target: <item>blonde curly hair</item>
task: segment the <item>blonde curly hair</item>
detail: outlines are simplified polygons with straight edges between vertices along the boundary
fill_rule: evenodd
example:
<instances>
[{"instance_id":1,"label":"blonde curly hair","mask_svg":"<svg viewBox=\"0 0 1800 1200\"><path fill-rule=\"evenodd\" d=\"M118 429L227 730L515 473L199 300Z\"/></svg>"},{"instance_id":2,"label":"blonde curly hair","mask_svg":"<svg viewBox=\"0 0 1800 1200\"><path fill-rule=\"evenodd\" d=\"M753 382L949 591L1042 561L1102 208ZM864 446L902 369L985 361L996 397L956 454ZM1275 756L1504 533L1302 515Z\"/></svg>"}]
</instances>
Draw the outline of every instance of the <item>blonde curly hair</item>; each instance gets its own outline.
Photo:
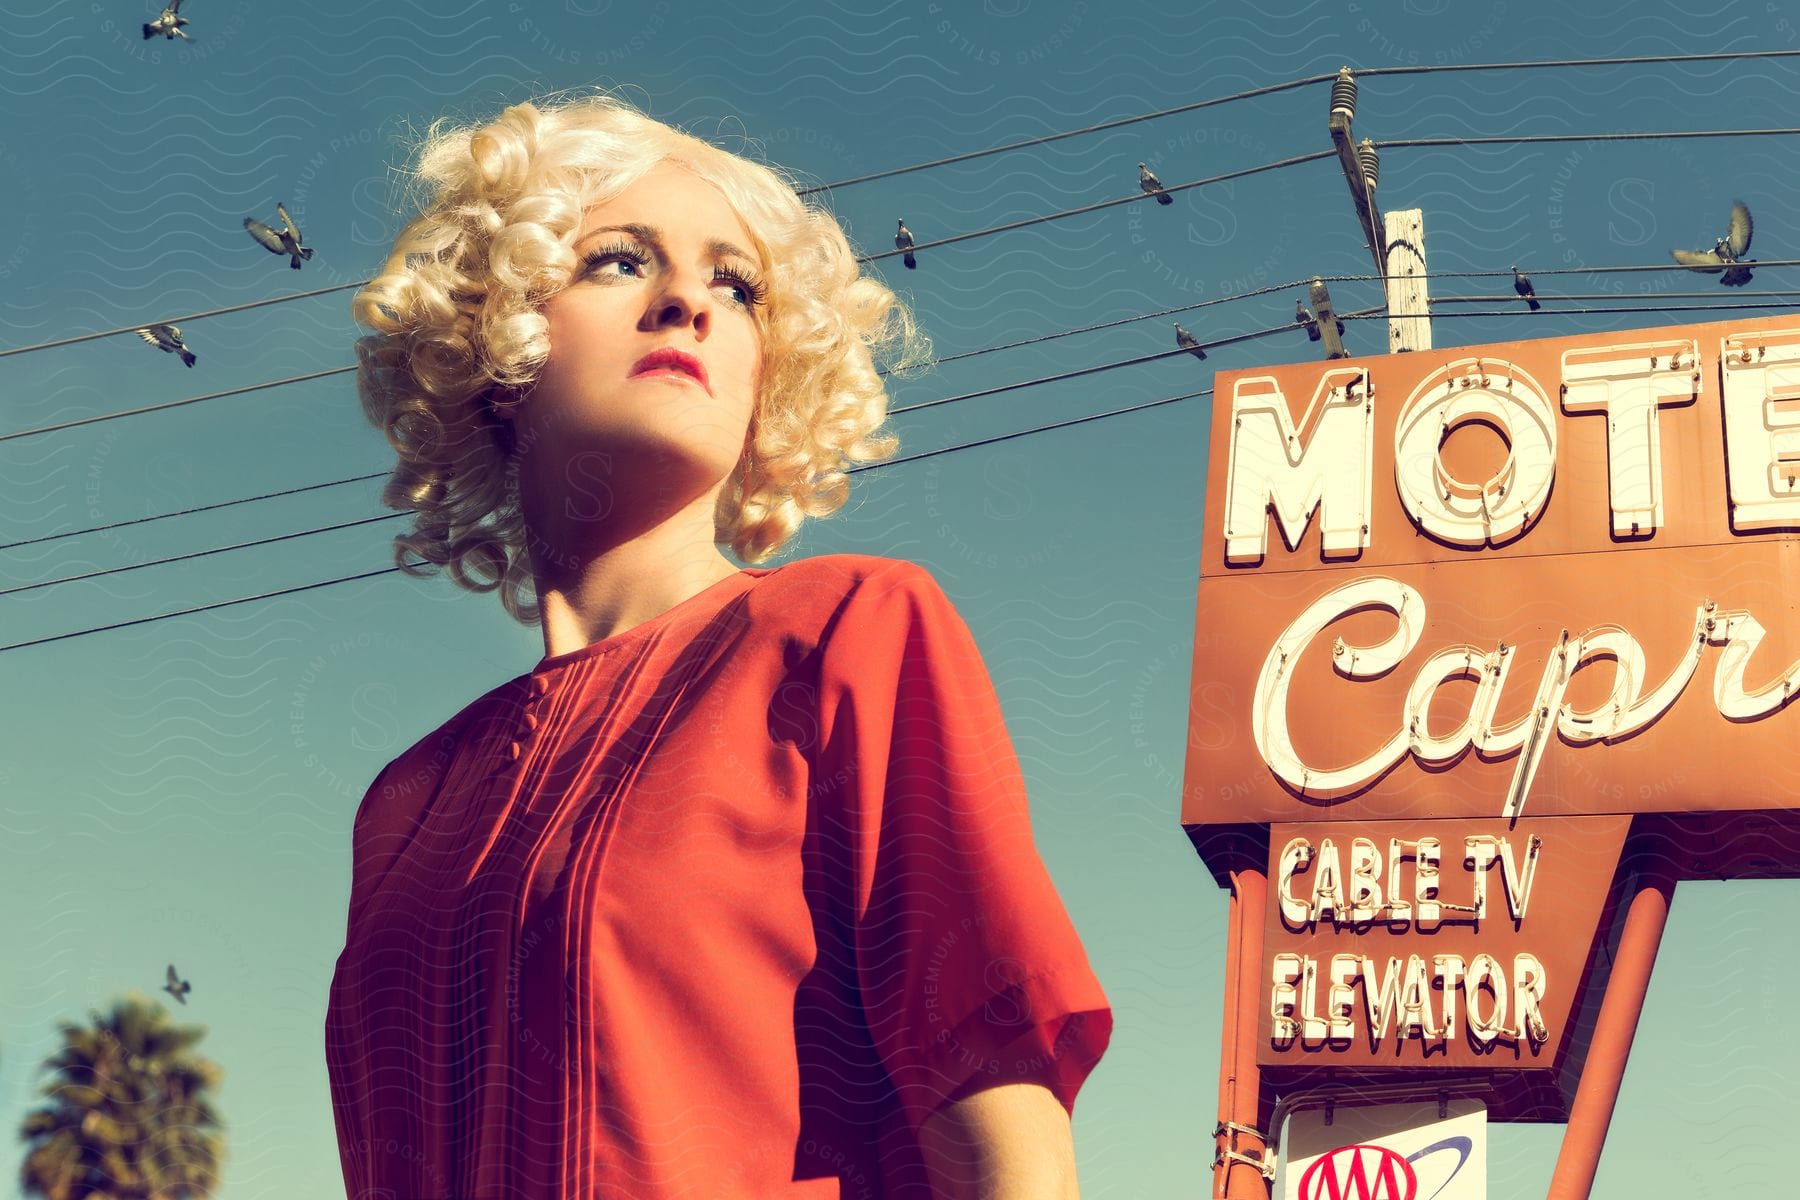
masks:
<instances>
[{"instance_id":1,"label":"blonde curly hair","mask_svg":"<svg viewBox=\"0 0 1800 1200\"><path fill-rule=\"evenodd\" d=\"M748 563L765 562L796 533L806 517L831 516L849 499L848 465L889 459L900 445L895 435L875 433L887 419L887 393L874 359L896 375L929 361L930 344L894 292L861 270L834 215L801 199L787 172L742 157L649 117L624 100L602 93L516 103L485 125L438 118L421 139L404 179L420 210L397 236L384 266L353 298L352 316L372 333L356 341L358 394L366 418L387 437L399 460L380 497L388 507L417 512L411 529L394 537L395 563L408 575L427 578L443 565L457 586L476 592L499 590L503 607L523 625L540 623L528 536L517 492L512 423L495 416L496 395L527 390L552 352L541 304L571 281L579 264L572 247L587 209L616 195L666 158L715 185L745 225L766 268L767 303L760 317L765 367L751 422L749 446L720 493L714 535Z\"/></svg>"}]
</instances>

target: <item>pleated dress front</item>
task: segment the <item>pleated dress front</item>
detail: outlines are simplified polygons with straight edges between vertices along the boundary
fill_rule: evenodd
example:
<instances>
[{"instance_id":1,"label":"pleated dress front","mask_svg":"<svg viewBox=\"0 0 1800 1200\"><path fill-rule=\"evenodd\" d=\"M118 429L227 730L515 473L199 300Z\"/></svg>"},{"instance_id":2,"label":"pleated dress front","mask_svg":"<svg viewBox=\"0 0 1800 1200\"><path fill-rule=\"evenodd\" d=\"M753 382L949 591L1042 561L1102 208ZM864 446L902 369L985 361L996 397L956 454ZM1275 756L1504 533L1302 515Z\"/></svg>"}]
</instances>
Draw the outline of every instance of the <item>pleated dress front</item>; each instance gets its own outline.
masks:
<instances>
[{"instance_id":1,"label":"pleated dress front","mask_svg":"<svg viewBox=\"0 0 1800 1200\"><path fill-rule=\"evenodd\" d=\"M1024 783L991 682L969 630L928 571L901 559L840 553L738 572L620 635L553 657L477 699L382 769L355 814L346 940L330 986L324 1043L348 1200L552 1200L777 1197L787 1200L929 1200L916 1129L934 1108L988 1084L1030 1079L1050 1087L1067 1110L1111 1039L1111 1008L1032 840Z\"/></svg>"}]
</instances>

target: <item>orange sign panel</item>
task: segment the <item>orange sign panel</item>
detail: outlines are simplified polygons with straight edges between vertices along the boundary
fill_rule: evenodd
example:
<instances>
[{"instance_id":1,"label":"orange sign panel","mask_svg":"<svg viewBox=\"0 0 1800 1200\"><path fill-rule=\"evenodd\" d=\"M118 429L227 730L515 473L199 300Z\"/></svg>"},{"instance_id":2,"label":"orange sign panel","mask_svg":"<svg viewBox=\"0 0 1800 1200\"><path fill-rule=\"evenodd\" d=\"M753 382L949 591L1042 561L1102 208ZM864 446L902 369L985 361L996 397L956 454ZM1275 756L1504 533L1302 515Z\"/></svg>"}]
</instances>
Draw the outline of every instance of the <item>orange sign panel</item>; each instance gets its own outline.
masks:
<instances>
[{"instance_id":1,"label":"orange sign panel","mask_svg":"<svg viewBox=\"0 0 1800 1200\"><path fill-rule=\"evenodd\" d=\"M1800 764L1788 702L1800 689L1800 536L1800 318L1785 316L1220 373L1216 380L1182 821L1187 826L1800 808Z\"/></svg>"},{"instance_id":2,"label":"orange sign panel","mask_svg":"<svg viewBox=\"0 0 1800 1200\"><path fill-rule=\"evenodd\" d=\"M1533 1069L1551 1067L1571 1025L1587 955L1630 821L1625 817L1488 820L1278 824L1271 828L1270 895L1264 941L1269 1002L1260 1015L1259 1062L1269 1066L1421 1067Z\"/></svg>"}]
</instances>

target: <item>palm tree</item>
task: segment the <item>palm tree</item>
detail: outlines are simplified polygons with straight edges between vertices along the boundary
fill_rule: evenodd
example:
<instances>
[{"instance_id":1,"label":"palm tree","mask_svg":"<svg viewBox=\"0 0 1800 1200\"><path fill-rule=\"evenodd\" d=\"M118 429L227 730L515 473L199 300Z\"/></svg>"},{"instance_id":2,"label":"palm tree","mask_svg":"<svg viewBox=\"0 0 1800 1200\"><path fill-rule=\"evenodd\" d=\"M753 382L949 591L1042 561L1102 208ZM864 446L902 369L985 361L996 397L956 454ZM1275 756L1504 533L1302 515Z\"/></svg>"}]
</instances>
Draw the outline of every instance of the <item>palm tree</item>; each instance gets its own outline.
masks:
<instances>
[{"instance_id":1,"label":"palm tree","mask_svg":"<svg viewBox=\"0 0 1800 1200\"><path fill-rule=\"evenodd\" d=\"M162 1006L131 990L107 1017L92 1011L92 1026L58 1022L65 1044L39 1068L57 1073L40 1088L50 1103L27 1114L20 1135L30 1145L20 1170L24 1196L46 1200L203 1200L216 1190L223 1145L220 1122L205 1094L224 1074L217 1065L188 1052L206 1034L206 1026L173 1026Z\"/></svg>"}]
</instances>

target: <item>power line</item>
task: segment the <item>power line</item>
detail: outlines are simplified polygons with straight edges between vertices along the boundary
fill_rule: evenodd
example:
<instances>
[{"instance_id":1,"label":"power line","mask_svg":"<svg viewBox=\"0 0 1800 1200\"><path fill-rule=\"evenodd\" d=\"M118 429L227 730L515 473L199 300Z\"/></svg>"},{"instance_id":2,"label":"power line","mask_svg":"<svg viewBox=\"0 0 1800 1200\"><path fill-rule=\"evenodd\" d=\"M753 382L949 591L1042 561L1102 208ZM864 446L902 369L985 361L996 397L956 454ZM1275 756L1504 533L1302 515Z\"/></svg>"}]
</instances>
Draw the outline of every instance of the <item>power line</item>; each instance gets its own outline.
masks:
<instances>
[{"instance_id":1,"label":"power line","mask_svg":"<svg viewBox=\"0 0 1800 1200\"><path fill-rule=\"evenodd\" d=\"M157 559L87 572L82 574L46 580L0 589L0 597L55 585L93 579L145 568L180 562L235 550L272 544L320 533L335 531L398 518L409 514L412 510L405 510L345 522Z\"/></svg>"},{"instance_id":2,"label":"power line","mask_svg":"<svg viewBox=\"0 0 1800 1200\"><path fill-rule=\"evenodd\" d=\"M1306 76L1209 99L934 160L897 167L799 190L802 196L933 168L959 163L1152 120L1335 80L1336 72ZM1670 55L1655 55L1573 60L1542 60L1500 63L1375 67L1352 72L1359 79L1388 75L1401 75L1461 71L1485 71L1734 60L1748 58L1784 58L1800 55L1800 50L1771 50Z\"/></svg>"},{"instance_id":3,"label":"power line","mask_svg":"<svg viewBox=\"0 0 1800 1200\"><path fill-rule=\"evenodd\" d=\"M381 471L320 483L310 484L292 488L198 506L186 509L37 537L0 545L1 552L60 539L107 531L179 516L183 516L353 483L385 478L391 472Z\"/></svg>"},{"instance_id":4,"label":"power line","mask_svg":"<svg viewBox=\"0 0 1800 1200\"><path fill-rule=\"evenodd\" d=\"M1111 120L1092 125L947 157L885 170L798 190L802 196L846 187L857 184L978 159L1070 138L1211 107L1245 99L1263 96L1335 79L1334 73L1309 76L1143 114Z\"/></svg>"},{"instance_id":5,"label":"power line","mask_svg":"<svg viewBox=\"0 0 1800 1200\"><path fill-rule=\"evenodd\" d=\"M126 621L0 646L0 652L47 644L77 637L145 624L160 620L214 610L238 604L290 594L395 572L399 567L392 567L264 593ZM420 562L408 565L419 566L426 564Z\"/></svg>"},{"instance_id":6,"label":"power line","mask_svg":"<svg viewBox=\"0 0 1800 1200\"><path fill-rule=\"evenodd\" d=\"M1589 315L1614 313L1678 312L1716 310L1773 309L1793 310L1795 306L1790 302L1744 302L1728 301L1709 304L1632 306L1619 306L1592 308L1553 308L1548 306L1534 311L1521 304L1515 308L1487 311L1433 313L1431 319L1446 318L1508 316L1524 315L1539 316L1552 314L1563 315ZM1342 313L1343 319L1364 319L1385 313Z\"/></svg>"},{"instance_id":7,"label":"power line","mask_svg":"<svg viewBox=\"0 0 1800 1200\"><path fill-rule=\"evenodd\" d=\"M1049 375L1034 379L1010 383L891 409L890 415L911 412L940 405L1009 392L1033 386L1086 376L1122 367L1171 358L1192 353L1193 347L1179 347L1174 349ZM1295 320L1280 325L1200 343L1200 348L1209 349L1302 329L1303 325ZM1385 315L1385 309L1378 308L1340 314L1345 317L1368 317Z\"/></svg>"},{"instance_id":8,"label":"power line","mask_svg":"<svg viewBox=\"0 0 1800 1200\"><path fill-rule=\"evenodd\" d=\"M1058 331L1013 342L956 353L933 360L932 366L995 352L1033 345L1070 336L1123 326L1128 324L1269 294L1303 288L1315 278L1327 282L1364 278L1358 276L1330 275L1326 276L1310 276L1282 284L1270 285L1245 292L1067 330Z\"/></svg>"},{"instance_id":9,"label":"power line","mask_svg":"<svg viewBox=\"0 0 1800 1200\"><path fill-rule=\"evenodd\" d=\"M0 653L53 643L85 636L282 596L398 572L402 568L395 566L188 608L9 644L0 647ZM1048 431L1065 428L1091 421L1120 416L1164 405L1211 395L1214 389L1209 389L1137 404L1106 412L1068 419L1028 429L971 441L882 462L846 468L847 474L879 469ZM427 566L425 559L406 564L412 567Z\"/></svg>"},{"instance_id":10,"label":"power line","mask_svg":"<svg viewBox=\"0 0 1800 1200\"><path fill-rule=\"evenodd\" d=\"M1126 196L947 237L933 241L917 243L909 250L896 249L871 254L856 260L863 263L889 258L906 253L916 253L942 246L1085 214L1120 205L1150 199L1146 194L1139 192ZM1169 194L1273 170L1328 158L1335 160L1338 152L1334 148L1301 155L1175 185L1164 186L1161 190Z\"/></svg>"},{"instance_id":11,"label":"power line","mask_svg":"<svg viewBox=\"0 0 1800 1200\"><path fill-rule=\"evenodd\" d=\"M1490 145L1566 142L1678 139L1709 137L1731 137L1776 136L1800 134L1800 128L1758 128L1752 129L1649 132L1617 132L1598 134L1557 134L1474 136L1372 140L1377 148Z\"/></svg>"},{"instance_id":12,"label":"power line","mask_svg":"<svg viewBox=\"0 0 1800 1200\"><path fill-rule=\"evenodd\" d=\"M39 428L0 434L1 442L69 429L95 423L170 409L198 402L238 395L355 371L358 367L351 365L201 395L173 401L162 402L134 409L92 416Z\"/></svg>"},{"instance_id":13,"label":"power line","mask_svg":"<svg viewBox=\"0 0 1800 1200\"><path fill-rule=\"evenodd\" d=\"M37 344L0 350L0 358L33 351L59 347L91 340L135 332L141 328L147 328L154 324L179 324L214 316L222 315L363 286L368 280L337 285L209 310L183 316L126 326L115 329L89 333Z\"/></svg>"},{"instance_id":14,"label":"power line","mask_svg":"<svg viewBox=\"0 0 1800 1200\"><path fill-rule=\"evenodd\" d=\"M1671 260L1665 263L1636 265L1521 268L1521 273L1533 278L1563 275L1633 272L1693 271ZM1487 269L1483 270L1429 270L1414 277L1433 279L1452 278L1512 277L1511 269ZM1800 266L1800 259L1779 259L1775 260L1746 260L1741 265L1757 269ZM1379 281L1381 276L1364 274L1326 277L1328 281L1333 279L1349 281Z\"/></svg>"},{"instance_id":15,"label":"power line","mask_svg":"<svg viewBox=\"0 0 1800 1200\"><path fill-rule=\"evenodd\" d=\"M1754 50L1744 51L1632 56L1609 58L1534 60L1500 63L1464 64L1440 64L1380 67L1353 71L1358 78L1382 75L1403 75L1448 72L1653 64L1711 61L1724 61L1751 58L1786 58L1800 56L1800 50Z\"/></svg>"},{"instance_id":16,"label":"power line","mask_svg":"<svg viewBox=\"0 0 1800 1200\"><path fill-rule=\"evenodd\" d=\"M1696 292L1536 293L1535 298L1542 300L1575 301L1641 299L1700 299L1722 295L1717 291ZM1449 304L1511 302L1522 302L1523 298L1515 294L1505 294L1434 297L1427 298L1430 304ZM1735 298L1750 296L1800 296L1800 292L1755 291L1735 293Z\"/></svg>"}]
</instances>

